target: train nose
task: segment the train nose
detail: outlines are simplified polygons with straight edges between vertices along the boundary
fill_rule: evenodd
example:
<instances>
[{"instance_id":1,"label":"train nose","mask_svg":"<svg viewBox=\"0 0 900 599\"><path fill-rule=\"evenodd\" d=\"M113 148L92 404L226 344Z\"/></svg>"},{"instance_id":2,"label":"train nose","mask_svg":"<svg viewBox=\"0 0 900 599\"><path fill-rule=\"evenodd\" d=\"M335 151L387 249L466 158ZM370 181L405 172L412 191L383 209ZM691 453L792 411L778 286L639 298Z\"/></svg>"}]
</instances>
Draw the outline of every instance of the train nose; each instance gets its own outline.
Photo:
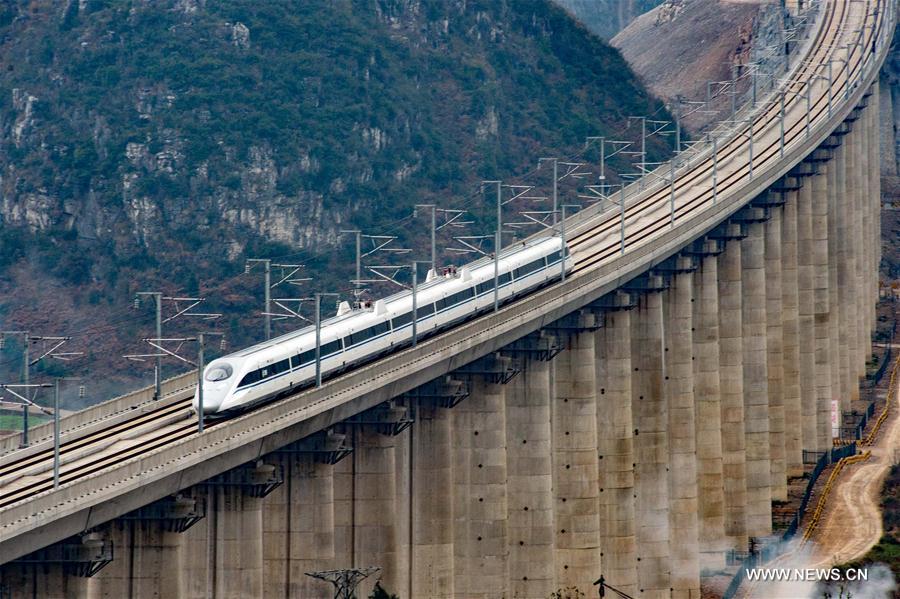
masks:
<instances>
[{"instance_id":1,"label":"train nose","mask_svg":"<svg viewBox=\"0 0 900 599\"><path fill-rule=\"evenodd\" d=\"M214 414L218 412L226 396L226 390L222 389L215 389L216 385L205 385L203 387L203 399L202 414L207 415ZM195 411L200 412L198 389L195 389L195 393L192 404Z\"/></svg>"}]
</instances>

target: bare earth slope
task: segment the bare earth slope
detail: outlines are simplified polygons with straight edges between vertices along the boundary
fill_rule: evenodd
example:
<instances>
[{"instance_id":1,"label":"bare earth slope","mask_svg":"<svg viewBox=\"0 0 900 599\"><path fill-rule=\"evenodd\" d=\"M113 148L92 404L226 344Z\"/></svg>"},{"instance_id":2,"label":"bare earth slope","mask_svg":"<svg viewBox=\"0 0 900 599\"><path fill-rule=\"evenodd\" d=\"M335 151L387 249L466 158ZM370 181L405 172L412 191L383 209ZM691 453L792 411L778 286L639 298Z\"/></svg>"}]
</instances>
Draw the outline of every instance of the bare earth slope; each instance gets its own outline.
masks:
<instances>
[{"instance_id":1,"label":"bare earth slope","mask_svg":"<svg viewBox=\"0 0 900 599\"><path fill-rule=\"evenodd\" d=\"M744 64L749 56L754 21L761 5L768 3L750 1L744 2L713 0L686 0L682 3L668 2L640 16L611 40L611 44L620 50L627 62L657 97L672 99L678 95L690 100L699 100L706 97L706 80L726 80L732 77L732 68ZM702 124L696 119L687 123L695 128Z\"/></svg>"}]
</instances>

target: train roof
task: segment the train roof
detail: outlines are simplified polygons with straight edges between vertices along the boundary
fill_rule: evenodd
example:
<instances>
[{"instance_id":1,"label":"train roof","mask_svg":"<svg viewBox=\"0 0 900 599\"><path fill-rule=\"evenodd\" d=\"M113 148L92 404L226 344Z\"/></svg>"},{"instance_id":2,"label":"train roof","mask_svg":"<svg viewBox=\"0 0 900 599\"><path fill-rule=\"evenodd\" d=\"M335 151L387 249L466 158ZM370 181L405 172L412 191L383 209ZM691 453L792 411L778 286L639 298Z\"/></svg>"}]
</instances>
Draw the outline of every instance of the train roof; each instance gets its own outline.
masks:
<instances>
[{"instance_id":1,"label":"train roof","mask_svg":"<svg viewBox=\"0 0 900 599\"><path fill-rule=\"evenodd\" d=\"M273 347L300 337L314 330L314 324L289 332L261 343L256 344L234 353L226 357L248 357L262 350ZM554 236L546 236L517 242L503 249L500 254L500 258L503 259L554 240L558 242L561 238ZM358 316L362 313L358 311L351 311L344 314L329 317L321 321L321 326L332 325ZM494 258L489 255L458 267L473 270L478 269L493 263ZM442 277L436 277L430 281L424 282L418 286L418 290L423 291L447 281ZM409 296L410 291L405 290L382 299L386 304L396 302Z\"/></svg>"}]
</instances>

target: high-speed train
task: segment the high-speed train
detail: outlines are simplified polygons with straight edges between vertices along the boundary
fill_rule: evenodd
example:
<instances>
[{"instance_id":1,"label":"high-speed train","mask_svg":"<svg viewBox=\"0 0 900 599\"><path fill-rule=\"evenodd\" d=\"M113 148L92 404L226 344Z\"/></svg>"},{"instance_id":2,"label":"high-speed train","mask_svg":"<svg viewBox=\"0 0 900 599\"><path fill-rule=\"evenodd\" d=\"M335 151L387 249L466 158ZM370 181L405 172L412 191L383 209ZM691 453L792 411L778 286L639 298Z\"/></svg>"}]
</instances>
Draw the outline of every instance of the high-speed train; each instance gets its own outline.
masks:
<instances>
[{"instance_id":1,"label":"high-speed train","mask_svg":"<svg viewBox=\"0 0 900 599\"><path fill-rule=\"evenodd\" d=\"M203 370L203 414L209 416L226 416L315 383L315 326L309 326L214 360ZM336 316L320 322L320 368L323 376L342 371L411 344L413 300L411 291L405 291L354 309L343 302ZM492 309L494 301L494 259L490 256L457 268L452 267L440 274L430 272L427 281L416 288L416 339L421 339ZM572 270L572 260L559 237L553 236L518 243L502 250L498 262L498 296L500 302L509 302L561 277L561 269ZM194 393L193 408L200 411L198 395Z\"/></svg>"}]
</instances>

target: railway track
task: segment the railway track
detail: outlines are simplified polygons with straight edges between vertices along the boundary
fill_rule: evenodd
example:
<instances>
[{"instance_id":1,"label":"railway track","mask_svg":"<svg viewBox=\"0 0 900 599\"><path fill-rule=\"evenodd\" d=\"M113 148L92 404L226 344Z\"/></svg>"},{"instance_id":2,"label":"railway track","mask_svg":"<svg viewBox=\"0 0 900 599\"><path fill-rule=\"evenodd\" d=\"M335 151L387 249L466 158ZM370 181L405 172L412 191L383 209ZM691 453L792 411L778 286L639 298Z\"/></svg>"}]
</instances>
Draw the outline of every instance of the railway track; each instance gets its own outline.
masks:
<instances>
[{"instance_id":1,"label":"railway track","mask_svg":"<svg viewBox=\"0 0 900 599\"><path fill-rule=\"evenodd\" d=\"M193 434L197 428L196 419L191 417L191 397L187 397L149 412L143 412L130 419L105 426L98 430L60 444L60 484L91 474L117 462L157 448ZM16 452L9 454L0 466L0 509L36 494L53 488L53 447L16 459ZM136 438L137 442L129 448L116 448L114 444L126 442L142 427L146 430ZM187 422L174 428L169 422L180 419Z\"/></svg>"},{"instance_id":2,"label":"railway track","mask_svg":"<svg viewBox=\"0 0 900 599\"><path fill-rule=\"evenodd\" d=\"M663 230L696 213L714 202L712 185L704 182L712 180L713 162L711 158L698 164L675 182L676 203L673 221L669 210L670 190L667 186L643 197L639 197L625 209L625 251ZM585 272L600 265L607 259L622 253L620 215L615 211L607 211L583 223L570 238L569 244L576 259L574 274ZM776 131L781 112L773 103L765 108L753 121L754 137L766 144L754 159L753 168L759 170L780 159L780 132ZM814 58L802 64L788 86L793 86L813 75L818 66L831 49L835 30L840 31L848 14L858 5L847 2L838 2L839 18L836 11L828 13L828 23L820 30ZM716 195L723 195L750 178L750 161L741 161L736 167L726 171L722 167L739 158L739 153L747 153L740 142L748 128L741 130L717 155L719 175ZM793 93L791 101L785 100L785 148L806 136L805 107L799 95ZM834 76L838 85L833 91L833 96L840 97L862 65L862 54L880 30L869 35L848 58L848 63L841 62L842 67ZM812 106L811 122L816 123L828 110L827 93L818 95ZM679 196L698 188L701 190L691 198L678 200ZM641 218L653 220L638 227L632 226ZM616 238L597 247L597 239ZM878 0L874 4L882 10L886 0ZM868 2L865 15L872 14L868 9L874 2ZM787 123L789 114L796 117Z\"/></svg>"},{"instance_id":3,"label":"railway track","mask_svg":"<svg viewBox=\"0 0 900 599\"><path fill-rule=\"evenodd\" d=\"M197 423L189 414L190 399L186 398L169 405L98 429L65 442L61 447L60 485L65 484L195 435ZM633 249L669 228L679 223L712 205L715 201L711 181L713 160L709 151L675 180L675 211L669 214L670 191L669 186L650 189L625 204L625 251ZM787 88L801 87L835 49L837 38L859 17L861 42L834 73L833 96L840 97L863 66L863 58L873 38L881 33L882 21L877 31L872 26L867 37L864 24L873 13L870 9L883 10L888 0L869 0L865 3L838 1L832 2L834 9L827 12L826 21L816 34L809 57L793 72ZM742 138L753 128L755 143L762 144L753 162L753 170L764 170L780 159L779 108L772 102L756 112L748 125L734 130L715 156L719 173L716 196L726 195L750 179L750 168ZM576 263L572 276L585 276L621 253L619 210L608 210L579 221L568 240ZM52 468L53 452L51 447L17 459L15 451L0 458L0 510L53 488ZM785 149L806 137L805 100L794 91L785 101ZM826 85L815 85L819 88L812 105L811 123L813 128L828 111ZM130 434L142 427L146 429L143 434L129 439ZM224 422L208 424L212 428ZM184 411L180 422L176 417Z\"/></svg>"}]
</instances>

